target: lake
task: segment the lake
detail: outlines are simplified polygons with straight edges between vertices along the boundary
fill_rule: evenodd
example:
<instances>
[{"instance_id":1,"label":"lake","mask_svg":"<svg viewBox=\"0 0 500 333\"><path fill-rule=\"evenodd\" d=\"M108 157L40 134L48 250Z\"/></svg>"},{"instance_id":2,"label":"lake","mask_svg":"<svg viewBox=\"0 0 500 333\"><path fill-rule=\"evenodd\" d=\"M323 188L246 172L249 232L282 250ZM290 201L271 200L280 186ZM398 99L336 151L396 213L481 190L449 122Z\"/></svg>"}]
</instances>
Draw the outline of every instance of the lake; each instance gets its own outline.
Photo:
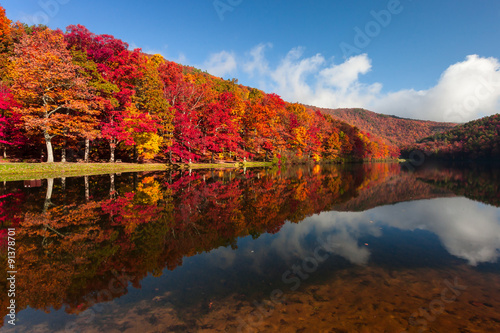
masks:
<instances>
[{"instance_id":1,"label":"lake","mask_svg":"<svg viewBox=\"0 0 500 333\"><path fill-rule=\"evenodd\" d=\"M395 162L345 165L317 165L269 169L178 171L140 174L136 173L0 183L1 252L2 268L0 303L4 320L1 332L389 332L500 332L500 171L499 167L429 165L410 171ZM8 296L11 286L7 246L9 229L14 237L15 298ZM15 326L9 323L9 306L15 300Z\"/></svg>"}]
</instances>

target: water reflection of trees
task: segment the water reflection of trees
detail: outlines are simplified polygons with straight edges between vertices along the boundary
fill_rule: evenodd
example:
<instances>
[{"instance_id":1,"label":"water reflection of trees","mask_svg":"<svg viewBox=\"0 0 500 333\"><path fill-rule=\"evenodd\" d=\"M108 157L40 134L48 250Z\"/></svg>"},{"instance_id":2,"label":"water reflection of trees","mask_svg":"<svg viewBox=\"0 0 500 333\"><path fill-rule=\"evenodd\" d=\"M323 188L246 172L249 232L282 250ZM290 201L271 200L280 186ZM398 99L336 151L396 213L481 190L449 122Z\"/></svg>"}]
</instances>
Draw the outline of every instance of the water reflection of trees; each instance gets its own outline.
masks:
<instances>
[{"instance_id":1,"label":"water reflection of trees","mask_svg":"<svg viewBox=\"0 0 500 333\"><path fill-rule=\"evenodd\" d=\"M183 258L224 246L236 248L238 238L278 232L286 221L298 223L308 216L331 209L356 210L372 206L419 198L440 196L446 193L430 189L430 185L419 182L410 174L401 172L398 164L374 164L345 167L333 166L315 166L283 170L221 171L216 170L195 172L179 171L141 175L133 174L72 178L44 182L47 186L28 190L16 206L15 214L8 217L17 223L18 291L17 299L18 311L27 307L47 310L65 307L67 312L78 313L99 302L113 299L127 293L128 282L139 288L141 280L149 274L160 276L165 268L172 270L181 265ZM4 186L2 195L13 192L14 185ZM5 291L2 295L2 304L7 303Z\"/></svg>"},{"instance_id":2,"label":"water reflection of trees","mask_svg":"<svg viewBox=\"0 0 500 333\"><path fill-rule=\"evenodd\" d=\"M478 201L498 207L500 207L500 166L488 164L476 165L442 165L427 167L423 167L417 170L416 175L418 179L434 186L451 192L458 196L463 196L473 200Z\"/></svg>"}]
</instances>

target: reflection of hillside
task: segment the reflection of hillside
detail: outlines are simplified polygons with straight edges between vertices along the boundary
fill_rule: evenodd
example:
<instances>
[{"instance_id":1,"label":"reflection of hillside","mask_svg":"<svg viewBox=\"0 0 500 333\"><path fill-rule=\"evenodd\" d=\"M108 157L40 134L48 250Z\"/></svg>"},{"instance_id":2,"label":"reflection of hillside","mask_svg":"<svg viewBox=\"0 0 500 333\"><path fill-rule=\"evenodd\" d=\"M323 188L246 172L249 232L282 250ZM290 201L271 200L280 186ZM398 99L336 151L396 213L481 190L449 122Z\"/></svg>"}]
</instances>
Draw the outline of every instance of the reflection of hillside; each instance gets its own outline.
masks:
<instances>
[{"instance_id":1,"label":"reflection of hillside","mask_svg":"<svg viewBox=\"0 0 500 333\"><path fill-rule=\"evenodd\" d=\"M500 171L498 166L486 165L471 165L467 167L443 167L423 168L419 169L416 175L418 179L432 185L453 193L458 196L463 196L478 201L495 206L500 207Z\"/></svg>"},{"instance_id":2,"label":"reflection of hillside","mask_svg":"<svg viewBox=\"0 0 500 333\"><path fill-rule=\"evenodd\" d=\"M450 197L454 196L453 192L449 190L440 188L416 179L413 175L407 174L399 174L399 175L388 177L385 181L366 188L359 192L357 196L344 203L338 205L334 205L333 209L339 211L365 211L380 206L394 204L407 201L445 197Z\"/></svg>"},{"instance_id":3,"label":"reflection of hillside","mask_svg":"<svg viewBox=\"0 0 500 333\"><path fill-rule=\"evenodd\" d=\"M334 208L338 210L361 210L402 201L449 196L450 192L416 180L411 174L402 173L398 164L377 164L342 166L312 166L283 170L213 171L159 173L140 176L132 174L79 178L44 182L51 186L27 191L25 201L20 203L15 218L18 225L18 265L24 268L19 275L17 311L27 308L45 309L65 307L68 313L78 313L97 303L113 299L127 293L128 283L138 288L142 279L149 275L158 276L181 265L186 258L221 247L236 247L239 238L250 235L255 238L264 233L277 233L286 222L299 223L307 217ZM7 294L3 291L1 305Z\"/></svg>"}]
</instances>

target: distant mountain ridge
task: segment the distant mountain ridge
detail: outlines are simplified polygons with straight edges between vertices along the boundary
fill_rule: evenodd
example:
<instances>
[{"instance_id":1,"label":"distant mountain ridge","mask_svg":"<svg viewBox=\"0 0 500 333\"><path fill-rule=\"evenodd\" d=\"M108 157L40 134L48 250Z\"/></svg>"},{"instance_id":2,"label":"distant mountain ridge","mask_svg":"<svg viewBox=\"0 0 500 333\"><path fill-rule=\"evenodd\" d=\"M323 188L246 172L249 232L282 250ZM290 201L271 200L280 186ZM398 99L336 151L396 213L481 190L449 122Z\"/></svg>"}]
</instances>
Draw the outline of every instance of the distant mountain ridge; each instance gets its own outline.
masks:
<instances>
[{"instance_id":1,"label":"distant mountain ridge","mask_svg":"<svg viewBox=\"0 0 500 333\"><path fill-rule=\"evenodd\" d=\"M417 149L425 152L427 156L443 159L458 160L473 160L477 159L494 160L500 160L500 113L494 115L485 117L462 124L444 132L438 133L421 139L415 143L404 148L402 152L404 156L409 155L410 152Z\"/></svg>"},{"instance_id":2,"label":"distant mountain ridge","mask_svg":"<svg viewBox=\"0 0 500 333\"><path fill-rule=\"evenodd\" d=\"M332 109L309 106L307 107L329 115L336 119L346 122L351 125L355 126L364 132L369 133L384 140L386 143L400 147L411 145L423 138L452 129L459 124L454 123L440 122L411 119L382 114L359 108L346 108Z\"/></svg>"}]
</instances>

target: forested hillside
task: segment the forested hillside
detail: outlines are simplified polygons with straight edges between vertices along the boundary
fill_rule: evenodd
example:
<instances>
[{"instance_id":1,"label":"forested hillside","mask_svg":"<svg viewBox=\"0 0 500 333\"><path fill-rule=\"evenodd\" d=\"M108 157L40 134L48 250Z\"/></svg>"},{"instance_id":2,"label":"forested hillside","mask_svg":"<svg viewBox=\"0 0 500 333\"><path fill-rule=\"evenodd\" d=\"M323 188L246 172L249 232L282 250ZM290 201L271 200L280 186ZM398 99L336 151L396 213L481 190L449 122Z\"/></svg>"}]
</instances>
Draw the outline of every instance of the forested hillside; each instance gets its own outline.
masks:
<instances>
[{"instance_id":1,"label":"forested hillside","mask_svg":"<svg viewBox=\"0 0 500 333\"><path fill-rule=\"evenodd\" d=\"M312 109L317 110L330 115L334 118L348 123L359 128L361 130L370 133L375 136L382 138L387 143L395 145L399 147L411 144L422 138L450 129L457 125L456 123L437 122L402 118L395 116L381 114L366 110L357 108L351 109L330 109L311 107Z\"/></svg>"},{"instance_id":2,"label":"forested hillside","mask_svg":"<svg viewBox=\"0 0 500 333\"><path fill-rule=\"evenodd\" d=\"M10 22L0 6L0 148L4 160L23 161L138 161L154 160L160 162L269 160L306 161L332 160L336 161L398 158L402 147L406 154L415 149L423 150L429 155L447 159L499 158L499 115L488 117L462 125L447 123L407 119L376 113L362 109L326 109L286 102L278 95L238 84L237 79L225 80L194 68L168 61L160 55L147 54L138 49L131 50L126 42L105 34L97 35L80 25L70 25L64 31Z\"/></svg>"},{"instance_id":3,"label":"forested hillside","mask_svg":"<svg viewBox=\"0 0 500 333\"><path fill-rule=\"evenodd\" d=\"M258 160L283 158L300 161L309 160L380 159L399 156L399 150L346 123L299 104L287 103L278 96L238 84L236 79L224 80L194 68L183 66L165 59L160 55L145 54L140 49L130 50L128 44L110 35L96 35L80 24L68 26L65 32L41 26L34 27L11 22L0 7L0 141L4 159L40 161L99 161L120 159L124 161L171 161Z\"/></svg>"},{"instance_id":4,"label":"forested hillside","mask_svg":"<svg viewBox=\"0 0 500 333\"><path fill-rule=\"evenodd\" d=\"M444 159L457 159L461 160L470 159L500 159L500 113L492 116L481 118L456 127L448 131L430 136L420 140L414 144L404 148L404 154L407 155L412 151L418 149L424 152L429 156Z\"/></svg>"}]
</instances>

